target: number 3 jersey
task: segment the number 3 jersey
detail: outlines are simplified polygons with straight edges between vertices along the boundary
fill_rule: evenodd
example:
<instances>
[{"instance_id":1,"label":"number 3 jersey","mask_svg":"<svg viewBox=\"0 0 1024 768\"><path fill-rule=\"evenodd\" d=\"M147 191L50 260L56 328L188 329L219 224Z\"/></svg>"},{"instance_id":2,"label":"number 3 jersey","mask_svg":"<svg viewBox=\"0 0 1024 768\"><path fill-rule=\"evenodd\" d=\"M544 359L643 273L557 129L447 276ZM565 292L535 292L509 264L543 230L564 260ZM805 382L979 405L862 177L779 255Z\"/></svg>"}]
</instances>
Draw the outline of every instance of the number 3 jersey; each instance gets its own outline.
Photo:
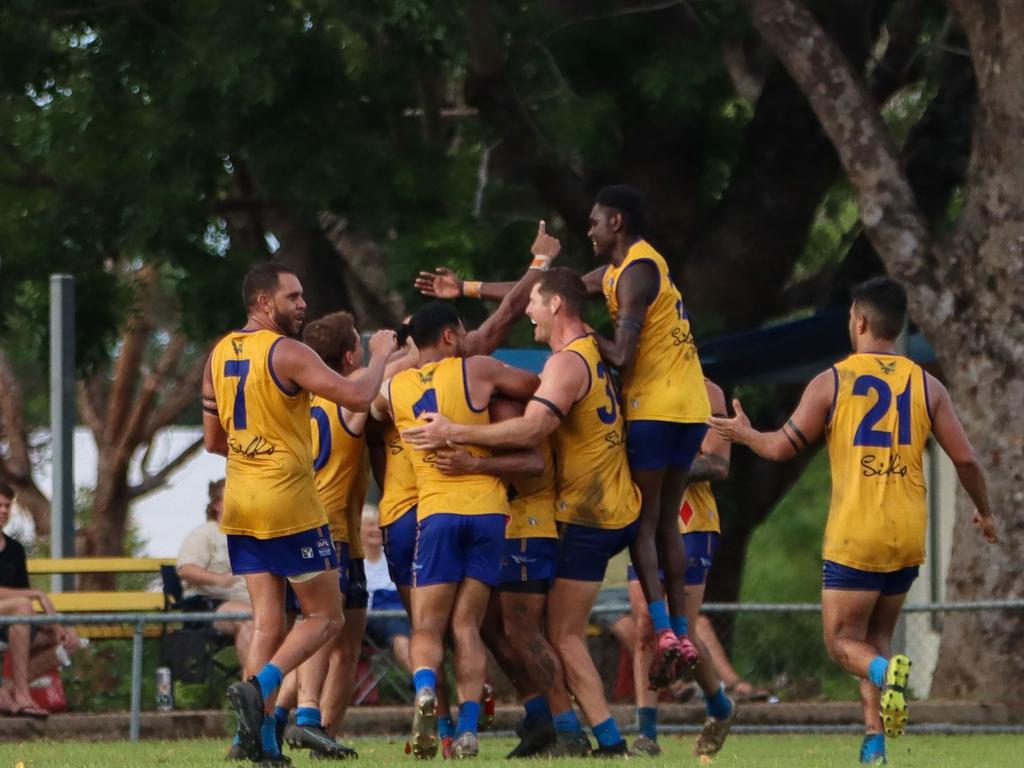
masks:
<instances>
[{"instance_id":1,"label":"number 3 jersey","mask_svg":"<svg viewBox=\"0 0 1024 768\"><path fill-rule=\"evenodd\" d=\"M590 382L587 391L572 407L550 438L556 458L557 521L604 529L620 529L635 521L639 515L640 493L630 475L623 433L623 423L614 386L601 358L594 336L588 335L571 341L559 353L577 354L587 367Z\"/></svg>"},{"instance_id":2,"label":"number 3 jersey","mask_svg":"<svg viewBox=\"0 0 1024 768\"><path fill-rule=\"evenodd\" d=\"M393 377L388 388L396 427L400 432L422 424L421 416L426 413L440 413L457 424L490 424L488 407L477 410L470 403L465 359L446 358L420 367L402 371ZM415 471L418 489L417 519L421 520L435 513L472 514L509 514L506 488L498 478L480 474L455 476L444 474L434 466L436 452L412 449L409 453ZM465 448L476 456L489 456L490 452L472 445Z\"/></svg>"},{"instance_id":3,"label":"number 3 jersey","mask_svg":"<svg viewBox=\"0 0 1024 768\"><path fill-rule=\"evenodd\" d=\"M832 478L832 495L824 542L823 558L847 566L873 572L888 572L923 563L925 558L926 490L923 469L923 451L932 426L926 376L921 367L903 356L884 354L854 354L832 367L837 389L826 433Z\"/></svg>"},{"instance_id":4,"label":"number 3 jersey","mask_svg":"<svg viewBox=\"0 0 1024 768\"><path fill-rule=\"evenodd\" d=\"M327 524L327 518L316 487L313 465L309 394L301 389L293 390L274 373L272 361L275 347L285 336L266 330L231 332L216 344L211 355L211 370L219 420L227 435L228 447L224 507L221 529L227 534L252 536L259 539L277 538Z\"/></svg>"}]
</instances>

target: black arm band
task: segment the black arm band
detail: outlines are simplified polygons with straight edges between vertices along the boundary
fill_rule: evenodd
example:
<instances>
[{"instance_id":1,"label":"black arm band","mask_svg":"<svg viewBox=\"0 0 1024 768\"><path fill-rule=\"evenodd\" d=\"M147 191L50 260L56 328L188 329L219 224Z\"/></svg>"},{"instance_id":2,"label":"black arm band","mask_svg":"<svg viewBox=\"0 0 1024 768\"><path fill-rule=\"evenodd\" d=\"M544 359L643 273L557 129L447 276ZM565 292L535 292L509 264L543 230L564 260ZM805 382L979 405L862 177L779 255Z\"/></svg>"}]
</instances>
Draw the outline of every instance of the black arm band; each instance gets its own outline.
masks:
<instances>
[{"instance_id":1,"label":"black arm band","mask_svg":"<svg viewBox=\"0 0 1024 768\"><path fill-rule=\"evenodd\" d=\"M804 446L808 445L808 441L803 434L791 419L787 421L787 425L788 425L795 435L804 445Z\"/></svg>"},{"instance_id":2,"label":"black arm band","mask_svg":"<svg viewBox=\"0 0 1024 768\"><path fill-rule=\"evenodd\" d=\"M785 427L783 427L782 432L793 448L795 452L800 453L801 447L796 441L787 431Z\"/></svg>"},{"instance_id":3,"label":"black arm band","mask_svg":"<svg viewBox=\"0 0 1024 768\"><path fill-rule=\"evenodd\" d=\"M202 407L204 412L208 413L217 417L218 413L217 408L208 406L204 404Z\"/></svg>"},{"instance_id":4,"label":"black arm band","mask_svg":"<svg viewBox=\"0 0 1024 768\"><path fill-rule=\"evenodd\" d=\"M530 400L538 402L550 409L560 421L565 419L565 414L552 402L544 398L536 396L532 396Z\"/></svg>"}]
</instances>

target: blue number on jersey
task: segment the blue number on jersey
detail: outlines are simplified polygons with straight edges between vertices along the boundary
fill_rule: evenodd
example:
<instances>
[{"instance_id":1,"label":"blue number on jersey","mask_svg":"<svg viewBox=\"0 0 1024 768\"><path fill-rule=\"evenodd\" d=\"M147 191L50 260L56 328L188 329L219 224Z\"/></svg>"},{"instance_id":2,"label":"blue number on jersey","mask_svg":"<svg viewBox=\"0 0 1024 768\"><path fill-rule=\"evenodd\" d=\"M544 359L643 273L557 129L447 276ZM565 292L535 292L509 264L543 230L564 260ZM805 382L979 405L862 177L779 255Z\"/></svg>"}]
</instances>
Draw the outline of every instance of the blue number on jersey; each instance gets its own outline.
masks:
<instances>
[{"instance_id":1,"label":"blue number on jersey","mask_svg":"<svg viewBox=\"0 0 1024 768\"><path fill-rule=\"evenodd\" d=\"M314 462L314 471L319 471L328 463L332 449L332 441L329 417L326 411L321 406L313 406L311 409L311 417L316 421L319 435L319 450Z\"/></svg>"},{"instance_id":2,"label":"blue number on jersey","mask_svg":"<svg viewBox=\"0 0 1024 768\"><path fill-rule=\"evenodd\" d=\"M596 368L598 377L604 381L606 393L608 397L609 403L608 407L603 406L597 409L598 416L602 423L609 425L615 423L617 416L617 398L612 381L603 362L598 362Z\"/></svg>"},{"instance_id":3,"label":"blue number on jersey","mask_svg":"<svg viewBox=\"0 0 1024 768\"><path fill-rule=\"evenodd\" d=\"M247 359L225 360L224 371L224 377L239 377L233 409L233 421L235 429L242 430L247 429L247 418L245 394L245 385L250 369L250 361Z\"/></svg>"},{"instance_id":4,"label":"blue number on jersey","mask_svg":"<svg viewBox=\"0 0 1024 768\"><path fill-rule=\"evenodd\" d=\"M854 435L853 446L891 448L893 444L893 437L891 433L875 429L876 425L888 412L892 402L892 390L887 382L873 375L866 374L858 377L853 384L852 394L856 396L867 396L868 392L875 391L878 397L876 402L863 417ZM912 380L908 379L905 390L896 397L897 406L898 428L897 440L899 445L911 445L911 394Z\"/></svg>"},{"instance_id":5,"label":"blue number on jersey","mask_svg":"<svg viewBox=\"0 0 1024 768\"><path fill-rule=\"evenodd\" d=\"M412 409L414 418L418 418L425 413L437 413L438 411L436 392L434 387L426 390L419 400L413 404Z\"/></svg>"}]
</instances>

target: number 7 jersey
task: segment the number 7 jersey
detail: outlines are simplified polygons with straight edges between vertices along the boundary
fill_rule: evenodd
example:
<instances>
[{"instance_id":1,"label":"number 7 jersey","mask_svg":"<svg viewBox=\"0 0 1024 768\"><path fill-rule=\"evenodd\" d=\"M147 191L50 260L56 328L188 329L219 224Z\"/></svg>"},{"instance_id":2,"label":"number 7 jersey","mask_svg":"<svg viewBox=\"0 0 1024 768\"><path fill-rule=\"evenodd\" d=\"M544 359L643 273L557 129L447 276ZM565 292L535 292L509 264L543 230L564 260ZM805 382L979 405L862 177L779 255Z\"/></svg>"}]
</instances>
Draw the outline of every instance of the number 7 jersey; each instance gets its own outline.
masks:
<instances>
[{"instance_id":1,"label":"number 7 jersey","mask_svg":"<svg viewBox=\"0 0 1024 768\"><path fill-rule=\"evenodd\" d=\"M302 389L292 390L273 371L273 350L285 336L265 330L231 332L216 344L211 355L211 372L220 423L227 434L227 464L222 529L225 533L265 539L281 537L327 524L327 518L316 486L313 465L309 394Z\"/></svg>"},{"instance_id":2,"label":"number 7 jersey","mask_svg":"<svg viewBox=\"0 0 1024 768\"><path fill-rule=\"evenodd\" d=\"M924 563L927 518L923 455L932 423L926 375L919 365L902 356L886 354L854 354L832 367L836 389L826 433L832 478L832 496L825 534L823 559L870 572L888 572Z\"/></svg>"}]
</instances>

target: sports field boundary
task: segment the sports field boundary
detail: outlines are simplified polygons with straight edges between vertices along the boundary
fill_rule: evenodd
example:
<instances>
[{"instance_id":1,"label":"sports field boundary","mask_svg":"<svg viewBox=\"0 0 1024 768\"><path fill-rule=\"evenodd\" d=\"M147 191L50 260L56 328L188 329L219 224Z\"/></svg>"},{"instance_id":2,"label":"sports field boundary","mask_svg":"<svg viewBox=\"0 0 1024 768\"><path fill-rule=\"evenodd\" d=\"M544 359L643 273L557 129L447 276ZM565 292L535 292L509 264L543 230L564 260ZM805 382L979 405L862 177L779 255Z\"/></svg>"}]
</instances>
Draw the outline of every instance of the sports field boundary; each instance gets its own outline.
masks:
<instances>
[{"instance_id":1,"label":"sports field boundary","mask_svg":"<svg viewBox=\"0 0 1024 768\"><path fill-rule=\"evenodd\" d=\"M769 733L844 732L863 728L860 705L856 702L786 702L777 704L755 703L740 704L736 731ZM55 715L44 721L21 718L0 718L0 742L18 742L38 739L107 741L127 739L131 713L125 712ZM1009 709L1004 704L963 701L923 701L911 703L913 729L929 732L1024 732L1024 724L1014 720ZM163 712L143 712L141 718L141 737L145 739L226 738L233 730L233 720L224 709ZM403 736L410 724L411 706L374 706L351 708L346 717L346 733L364 736ZM688 731L697 729L705 717L704 706L697 704L662 704L658 723L669 731ZM523 711L517 706L499 706L496 715L495 732L510 733ZM635 708L630 705L612 705L612 712L621 727L628 731L634 725Z\"/></svg>"}]
</instances>

